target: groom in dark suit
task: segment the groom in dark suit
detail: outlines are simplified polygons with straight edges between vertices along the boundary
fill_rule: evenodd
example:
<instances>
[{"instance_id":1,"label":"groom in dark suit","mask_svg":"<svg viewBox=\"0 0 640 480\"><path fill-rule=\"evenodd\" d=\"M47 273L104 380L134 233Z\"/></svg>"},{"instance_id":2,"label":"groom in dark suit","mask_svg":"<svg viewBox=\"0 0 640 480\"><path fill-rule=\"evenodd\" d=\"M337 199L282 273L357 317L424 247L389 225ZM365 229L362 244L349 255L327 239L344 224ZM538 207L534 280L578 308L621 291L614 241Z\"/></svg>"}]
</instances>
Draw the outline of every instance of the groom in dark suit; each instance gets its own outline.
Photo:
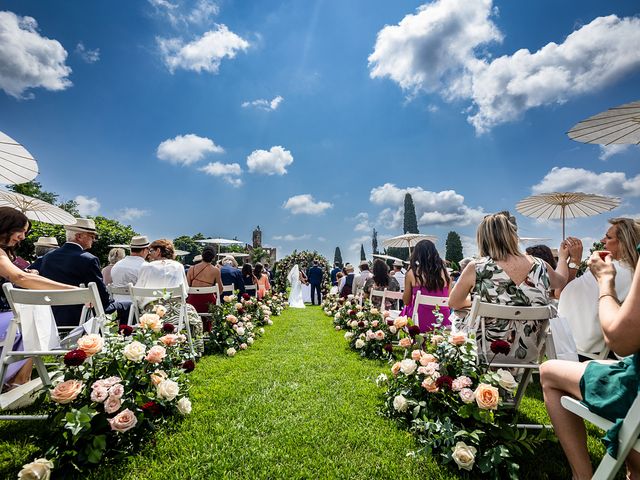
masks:
<instances>
[{"instance_id":1,"label":"groom in dark suit","mask_svg":"<svg viewBox=\"0 0 640 480\"><path fill-rule=\"evenodd\" d=\"M311 297L312 305L316 305L314 301L315 297L314 292L317 292L318 304L319 306L322 301L321 287L324 271L319 265L318 259L313 261L313 266L307 270L307 278L310 284L311 288Z\"/></svg>"},{"instance_id":2,"label":"groom in dark suit","mask_svg":"<svg viewBox=\"0 0 640 480\"><path fill-rule=\"evenodd\" d=\"M91 282L95 283L100 296L100 300L106 313L118 312L118 318L126 324L130 302L112 302L104 283L98 258L85 250L90 249L97 236L94 220L79 218L76 224L65 226L67 241L63 246L46 254L35 261L30 268L36 270L44 277L67 284L77 286L81 284L87 285ZM53 306L54 317L58 326L75 326L79 324L82 306Z\"/></svg>"}]
</instances>

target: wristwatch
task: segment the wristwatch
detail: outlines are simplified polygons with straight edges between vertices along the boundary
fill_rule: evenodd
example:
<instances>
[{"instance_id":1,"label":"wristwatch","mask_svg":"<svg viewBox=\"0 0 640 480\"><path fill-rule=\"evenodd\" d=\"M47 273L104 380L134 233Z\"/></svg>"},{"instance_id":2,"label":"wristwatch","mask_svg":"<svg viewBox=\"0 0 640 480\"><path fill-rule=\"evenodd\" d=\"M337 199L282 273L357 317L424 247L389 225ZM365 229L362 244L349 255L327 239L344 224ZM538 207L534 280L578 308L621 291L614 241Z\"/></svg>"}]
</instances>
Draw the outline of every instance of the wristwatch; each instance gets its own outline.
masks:
<instances>
[{"instance_id":1,"label":"wristwatch","mask_svg":"<svg viewBox=\"0 0 640 480\"><path fill-rule=\"evenodd\" d=\"M571 269L579 269L579 264L577 264L572 261L568 262L568 267Z\"/></svg>"}]
</instances>

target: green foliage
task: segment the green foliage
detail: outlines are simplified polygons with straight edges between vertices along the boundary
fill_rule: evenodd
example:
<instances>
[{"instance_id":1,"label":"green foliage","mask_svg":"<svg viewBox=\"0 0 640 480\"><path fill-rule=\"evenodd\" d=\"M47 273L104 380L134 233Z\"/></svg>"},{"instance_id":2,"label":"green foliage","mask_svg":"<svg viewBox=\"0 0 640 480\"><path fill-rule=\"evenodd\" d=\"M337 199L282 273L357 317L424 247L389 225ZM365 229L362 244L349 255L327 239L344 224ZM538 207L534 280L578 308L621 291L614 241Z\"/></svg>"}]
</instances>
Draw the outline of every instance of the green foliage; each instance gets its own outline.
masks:
<instances>
[{"instance_id":1,"label":"green foliage","mask_svg":"<svg viewBox=\"0 0 640 480\"><path fill-rule=\"evenodd\" d=\"M202 240L206 238L202 233L197 233L193 236L183 235L178 237L173 240L174 245L175 249L191 252L185 256L183 260L185 264L189 264L193 263L193 259L196 255L201 254L204 245L195 241Z\"/></svg>"},{"instance_id":2,"label":"green foliage","mask_svg":"<svg viewBox=\"0 0 640 480\"><path fill-rule=\"evenodd\" d=\"M378 245L378 240L377 233L378 233L375 228L373 228L372 239L372 253L375 254L379 254Z\"/></svg>"},{"instance_id":3,"label":"green foliage","mask_svg":"<svg viewBox=\"0 0 640 480\"><path fill-rule=\"evenodd\" d=\"M360 255L360 259L361 261L365 261L366 259L366 255L363 244L361 244Z\"/></svg>"},{"instance_id":4,"label":"green foliage","mask_svg":"<svg viewBox=\"0 0 640 480\"><path fill-rule=\"evenodd\" d=\"M252 250L249 258L251 263L254 265L259 262L262 263L269 260L269 254L263 247L257 247Z\"/></svg>"},{"instance_id":5,"label":"green foliage","mask_svg":"<svg viewBox=\"0 0 640 480\"><path fill-rule=\"evenodd\" d=\"M454 231L449 231L446 241L446 252L445 256L446 260L453 262L458 263L463 259L463 249L461 239L459 234Z\"/></svg>"},{"instance_id":6,"label":"green foliage","mask_svg":"<svg viewBox=\"0 0 640 480\"><path fill-rule=\"evenodd\" d=\"M578 268L578 270L575 277L579 277L583 275L586 271L588 267L587 263L588 259L593 252L598 251L604 250L604 243L600 242L601 241L597 241L592 244L592 246L590 249L590 255L586 259L582 261Z\"/></svg>"},{"instance_id":7,"label":"green foliage","mask_svg":"<svg viewBox=\"0 0 640 480\"><path fill-rule=\"evenodd\" d=\"M385 249L385 254L399 258L403 260L408 260L409 258L409 249L405 247L389 247Z\"/></svg>"},{"instance_id":8,"label":"green foliage","mask_svg":"<svg viewBox=\"0 0 640 480\"><path fill-rule=\"evenodd\" d=\"M99 237L92 247L90 252L98 257L102 266L108 265L108 253L111 249L110 244L128 244L133 236L138 235L130 225L125 225L116 220L107 218L102 216L93 217Z\"/></svg>"},{"instance_id":9,"label":"green foliage","mask_svg":"<svg viewBox=\"0 0 640 480\"><path fill-rule=\"evenodd\" d=\"M21 194L36 198L51 204L56 204L59 195L52 192L44 191L40 183L32 180L28 182L16 185L9 185L7 188L11 191Z\"/></svg>"},{"instance_id":10,"label":"green foliage","mask_svg":"<svg viewBox=\"0 0 640 480\"><path fill-rule=\"evenodd\" d=\"M415 207L411 194L406 193L404 201L404 216L403 229L404 233L419 233L416 214Z\"/></svg>"},{"instance_id":11,"label":"green foliage","mask_svg":"<svg viewBox=\"0 0 640 480\"><path fill-rule=\"evenodd\" d=\"M330 267L326 258L316 251L300 251L294 250L289 256L285 257L277 262L274 269L277 273L273 282L272 286L275 292L286 293L288 284L287 277L293 266L297 264L301 272L304 272L313 265L313 260L318 260L320 266L323 270L322 292L323 296L327 294L330 284Z\"/></svg>"},{"instance_id":12,"label":"green foliage","mask_svg":"<svg viewBox=\"0 0 640 480\"><path fill-rule=\"evenodd\" d=\"M337 263L341 266L343 265L343 261L340 248L338 247L335 248L334 259L334 264Z\"/></svg>"}]
</instances>

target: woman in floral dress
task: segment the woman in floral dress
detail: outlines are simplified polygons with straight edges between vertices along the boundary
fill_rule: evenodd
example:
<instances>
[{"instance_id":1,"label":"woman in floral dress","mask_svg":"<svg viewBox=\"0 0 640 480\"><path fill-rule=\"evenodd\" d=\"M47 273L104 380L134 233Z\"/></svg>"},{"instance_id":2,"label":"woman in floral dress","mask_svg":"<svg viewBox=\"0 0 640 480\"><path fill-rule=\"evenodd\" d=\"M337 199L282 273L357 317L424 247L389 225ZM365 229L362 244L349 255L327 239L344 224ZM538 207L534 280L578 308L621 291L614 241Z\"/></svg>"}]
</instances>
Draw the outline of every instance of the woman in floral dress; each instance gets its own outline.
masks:
<instances>
[{"instance_id":1,"label":"woman in floral dress","mask_svg":"<svg viewBox=\"0 0 640 480\"><path fill-rule=\"evenodd\" d=\"M450 294L449 306L455 310L467 308L471 305L470 294L472 299L477 295L485 302L504 305L521 306L544 306L550 304L549 290L564 287L568 274L567 266L568 248L563 242L559 250L558 266L555 271L543 260L519 252L517 228L514 222L505 212L486 216L479 226L477 232L477 242L481 258L468 264ZM538 321L528 321L485 318L485 328L484 339L481 331L475 331L480 351L494 340L505 340L512 346L508 356L497 355L495 360L500 361L506 360L527 363L537 358L544 334ZM461 331L479 327L473 325L473 320L468 315L456 324Z\"/></svg>"}]
</instances>

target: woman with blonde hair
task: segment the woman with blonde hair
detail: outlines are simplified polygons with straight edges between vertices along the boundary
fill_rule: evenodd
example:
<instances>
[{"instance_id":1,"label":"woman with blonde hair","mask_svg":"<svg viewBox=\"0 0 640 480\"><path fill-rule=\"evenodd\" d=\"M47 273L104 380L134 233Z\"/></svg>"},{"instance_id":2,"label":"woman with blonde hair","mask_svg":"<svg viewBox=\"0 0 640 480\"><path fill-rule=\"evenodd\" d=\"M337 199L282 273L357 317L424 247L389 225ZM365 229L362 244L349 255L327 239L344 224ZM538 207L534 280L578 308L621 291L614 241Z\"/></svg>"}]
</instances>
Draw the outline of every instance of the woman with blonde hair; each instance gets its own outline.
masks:
<instances>
[{"instance_id":1,"label":"woman with blonde hair","mask_svg":"<svg viewBox=\"0 0 640 480\"><path fill-rule=\"evenodd\" d=\"M455 310L467 308L471 305L469 297L479 296L482 301L497 304L519 306L533 306L550 305L549 288L562 288L566 282L568 249L564 243L559 250L560 262L555 271L544 260L521 253L518 246L517 227L507 214L501 212L484 217L477 230L477 241L480 258L468 264L450 294L449 306ZM538 357L538 349L544 334L537 321L517 321L501 319L485 319L485 332L475 332L479 342L489 343L495 340L505 340L513 346L509 355L510 359L525 362L532 361ZM458 324L458 328L468 330L473 320L467 316ZM498 361L504 361L505 357L498 355Z\"/></svg>"},{"instance_id":2,"label":"woman with blonde hair","mask_svg":"<svg viewBox=\"0 0 640 480\"><path fill-rule=\"evenodd\" d=\"M124 248L112 248L108 254L108 258L109 264L102 269L102 274L105 285L110 285L113 281L111 275L111 271L114 265L119 261L125 258L126 254Z\"/></svg>"}]
</instances>

